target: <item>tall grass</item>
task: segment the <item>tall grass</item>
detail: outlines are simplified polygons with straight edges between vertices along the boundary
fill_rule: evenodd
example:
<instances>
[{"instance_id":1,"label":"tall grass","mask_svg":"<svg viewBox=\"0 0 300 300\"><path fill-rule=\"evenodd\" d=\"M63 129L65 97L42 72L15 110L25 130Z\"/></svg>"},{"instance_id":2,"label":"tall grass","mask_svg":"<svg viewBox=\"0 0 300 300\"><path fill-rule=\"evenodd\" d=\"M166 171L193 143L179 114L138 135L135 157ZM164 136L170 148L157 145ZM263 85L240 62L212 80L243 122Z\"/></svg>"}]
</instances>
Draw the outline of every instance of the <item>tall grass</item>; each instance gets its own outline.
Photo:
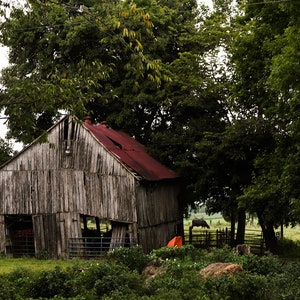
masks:
<instances>
[{"instance_id":1,"label":"tall grass","mask_svg":"<svg viewBox=\"0 0 300 300\"><path fill-rule=\"evenodd\" d=\"M34 272L36 272L48 270L53 270L58 267L62 269L66 269L69 267L74 266L74 264L79 264L83 263L83 261L77 260L41 260L33 258L0 258L0 274L5 274L10 273L16 271L20 269L28 269Z\"/></svg>"},{"instance_id":2,"label":"tall grass","mask_svg":"<svg viewBox=\"0 0 300 300\"><path fill-rule=\"evenodd\" d=\"M156 250L149 254L145 254L137 248L132 250L121 248L102 259L97 261L81 261L77 260L61 261L53 261L29 259L0 259L0 265L11 263L15 271L0 274L0 300L16 299L21 300L37 299L44 300L48 299L65 300L124 300L163 300L176 299L193 300L197 299L206 300L241 300L300 299L300 264L294 261L284 263L273 255L259 257L252 254L246 255L239 255L228 249L213 249L209 251L196 249L190 245L180 247L165 247ZM210 277L206 278L201 275L201 270L213 262L227 262L238 263L243 267L243 271L235 275ZM151 268L148 273L141 272L150 260L156 264L150 264ZM32 270L37 267L37 271Z\"/></svg>"}]
</instances>

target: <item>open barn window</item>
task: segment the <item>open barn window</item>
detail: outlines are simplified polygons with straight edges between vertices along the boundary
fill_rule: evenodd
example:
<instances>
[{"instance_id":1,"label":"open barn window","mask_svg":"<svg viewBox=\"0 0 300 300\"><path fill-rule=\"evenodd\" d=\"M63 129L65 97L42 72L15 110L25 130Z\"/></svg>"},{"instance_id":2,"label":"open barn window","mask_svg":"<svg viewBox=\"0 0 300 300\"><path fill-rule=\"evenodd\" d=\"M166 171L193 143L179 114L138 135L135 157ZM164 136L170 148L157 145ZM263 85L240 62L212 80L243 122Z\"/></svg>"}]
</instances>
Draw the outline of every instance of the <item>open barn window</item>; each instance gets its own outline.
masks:
<instances>
[{"instance_id":1,"label":"open barn window","mask_svg":"<svg viewBox=\"0 0 300 300\"><path fill-rule=\"evenodd\" d=\"M75 136L75 123L72 117L70 115L64 122L64 132L65 150L65 154L67 154L67 155L71 154L72 149L72 141L74 140Z\"/></svg>"},{"instance_id":2,"label":"open barn window","mask_svg":"<svg viewBox=\"0 0 300 300\"><path fill-rule=\"evenodd\" d=\"M81 222L82 236L85 237L101 237L101 236L109 234L111 230L111 222L108 220L104 219L100 219L97 217L86 215L81 215Z\"/></svg>"},{"instance_id":3,"label":"open barn window","mask_svg":"<svg viewBox=\"0 0 300 300\"><path fill-rule=\"evenodd\" d=\"M68 139L72 140L74 139L75 125L74 121L73 121L72 117L68 117L70 118L66 118L64 122L64 140L68 140Z\"/></svg>"},{"instance_id":4,"label":"open barn window","mask_svg":"<svg viewBox=\"0 0 300 300\"><path fill-rule=\"evenodd\" d=\"M35 255L34 239L33 224L31 215L6 215L5 218L6 242L6 251L7 255L10 255L14 257L20 257L27 256L31 257Z\"/></svg>"}]
</instances>

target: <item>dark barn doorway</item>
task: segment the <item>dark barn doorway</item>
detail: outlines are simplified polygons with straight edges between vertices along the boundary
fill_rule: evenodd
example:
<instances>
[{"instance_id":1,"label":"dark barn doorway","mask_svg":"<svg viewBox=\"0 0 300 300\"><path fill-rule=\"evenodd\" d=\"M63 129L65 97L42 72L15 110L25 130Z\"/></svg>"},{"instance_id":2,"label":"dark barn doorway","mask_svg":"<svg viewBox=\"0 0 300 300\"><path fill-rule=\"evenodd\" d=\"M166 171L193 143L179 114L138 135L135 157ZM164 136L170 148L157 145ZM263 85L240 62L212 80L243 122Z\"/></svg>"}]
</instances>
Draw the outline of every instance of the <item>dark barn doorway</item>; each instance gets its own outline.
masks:
<instances>
[{"instance_id":1,"label":"dark barn doorway","mask_svg":"<svg viewBox=\"0 0 300 300\"><path fill-rule=\"evenodd\" d=\"M34 239L33 224L31 215L5 215L6 242L6 252L8 256L19 257L33 257L35 254Z\"/></svg>"}]
</instances>

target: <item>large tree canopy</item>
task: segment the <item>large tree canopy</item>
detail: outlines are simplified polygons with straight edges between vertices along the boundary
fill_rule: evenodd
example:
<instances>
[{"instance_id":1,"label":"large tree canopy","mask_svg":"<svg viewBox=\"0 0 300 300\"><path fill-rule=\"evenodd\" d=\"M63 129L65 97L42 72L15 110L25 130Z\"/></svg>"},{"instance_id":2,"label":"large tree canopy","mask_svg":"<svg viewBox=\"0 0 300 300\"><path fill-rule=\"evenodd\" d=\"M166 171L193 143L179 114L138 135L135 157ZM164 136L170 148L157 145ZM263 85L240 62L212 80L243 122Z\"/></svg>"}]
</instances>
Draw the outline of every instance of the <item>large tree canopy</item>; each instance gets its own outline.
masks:
<instances>
[{"instance_id":1,"label":"large tree canopy","mask_svg":"<svg viewBox=\"0 0 300 300\"><path fill-rule=\"evenodd\" d=\"M238 197L240 206L257 215L270 251L276 251L276 240L274 232L274 227L284 224L295 223L300 216L293 213L298 201L298 155L299 151L298 128L298 106L299 98L298 73L296 65L298 61L297 39L294 38L299 24L299 3L291 1L266 1L259 2L250 0L243 3L240 8L241 14L237 15L232 26L235 31L230 49L235 70L232 94L234 106L241 119L254 120L257 125L263 121L267 126L268 143L262 141L260 150L253 159L252 178L248 185L242 186L242 194ZM251 127L253 134L257 134L257 126Z\"/></svg>"},{"instance_id":2,"label":"large tree canopy","mask_svg":"<svg viewBox=\"0 0 300 300\"><path fill-rule=\"evenodd\" d=\"M226 42L226 18L224 0L221 8L212 13L204 6L198 7L197 2L192 0L172 0L100 1L86 0L79 3L75 1L48 1L30 0L24 9L13 9L9 17L2 21L0 41L10 49L9 56L10 65L2 72L0 105L9 117L8 123L10 136L26 144L50 126L59 115L59 111L66 111L81 118L87 114L91 115L97 121L107 120L111 126L123 129L147 146L152 153L164 163L176 169L183 177L186 188L184 195L185 204L198 200L201 193L197 183L205 171L201 167L199 143L207 133L221 133L228 122L226 108L227 79L217 56L219 49Z\"/></svg>"},{"instance_id":3,"label":"large tree canopy","mask_svg":"<svg viewBox=\"0 0 300 300\"><path fill-rule=\"evenodd\" d=\"M122 128L148 147L153 155L180 173L184 182L183 199L184 207L197 201L205 202L210 212L221 212L230 218L234 233L237 219L239 224L237 242L243 242L246 211L257 215L270 250L275 251L276 245L274 226L299 222L300 201L299 102L300 89L299 80L299 13L300 4L294 1L238 1L238 6L233 6L229 0L214 0L215 10L211 13L206 6L198 6L195 0L143 0L85 1L29 0L24 8L14 8L8 17L2 12L3 21L0 28L0 42L9 48L9 67L2 72L1 82L0 107L8 116L9 135L26 144L49 127L64 111L82 118L88 113L96 122L106 120L115 128Z\"/></svg>"}]
</instances>

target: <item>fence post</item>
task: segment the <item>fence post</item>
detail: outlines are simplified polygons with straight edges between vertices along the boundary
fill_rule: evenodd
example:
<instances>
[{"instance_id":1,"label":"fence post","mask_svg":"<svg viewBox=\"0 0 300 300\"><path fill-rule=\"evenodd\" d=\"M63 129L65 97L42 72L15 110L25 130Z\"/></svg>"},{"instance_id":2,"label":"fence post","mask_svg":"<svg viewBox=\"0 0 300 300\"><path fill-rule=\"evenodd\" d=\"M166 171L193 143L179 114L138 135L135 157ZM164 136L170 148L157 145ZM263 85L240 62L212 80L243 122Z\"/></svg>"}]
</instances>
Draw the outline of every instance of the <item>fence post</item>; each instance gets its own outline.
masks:
<instances>
[{"instance_id":1,"label":"fence post","mask_svg":"<svg viewBox=\"0 0 300 300\"><path fill-rule=\"evenodd\" d=\"M189 229L189 243L192 243L192 232L193 226L190 226Z\"/></svg>"}]
</instances>

